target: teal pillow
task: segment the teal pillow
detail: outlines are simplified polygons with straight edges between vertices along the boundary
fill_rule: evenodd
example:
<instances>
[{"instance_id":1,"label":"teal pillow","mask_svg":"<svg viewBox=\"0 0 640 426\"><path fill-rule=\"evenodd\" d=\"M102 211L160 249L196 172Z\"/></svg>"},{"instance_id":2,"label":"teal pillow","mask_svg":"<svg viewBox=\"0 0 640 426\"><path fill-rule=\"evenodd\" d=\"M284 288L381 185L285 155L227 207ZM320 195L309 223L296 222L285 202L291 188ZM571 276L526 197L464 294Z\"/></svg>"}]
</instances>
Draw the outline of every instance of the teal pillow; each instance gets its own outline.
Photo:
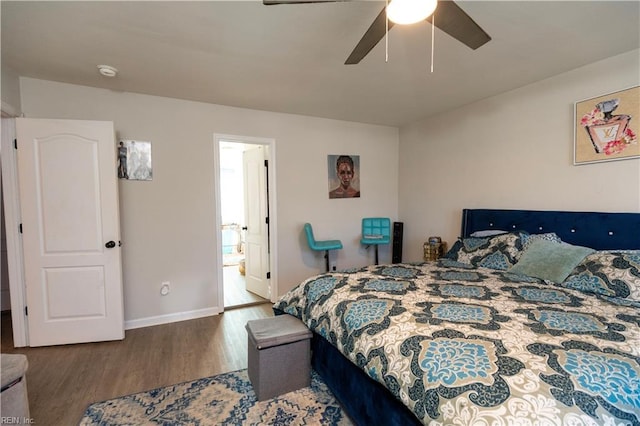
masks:
<instances>
[{"instance_id":1,"label":"teal pillow","mask_svg":"<svg viewBox=\"0 0 640 426\"><path fill-rule=\"evenodd\" d=\"M565 243L540 239L531 242L528 248L522 254L518 262L508 270L509 272L547 280L557 283L563 282L581 262L588 255L596 251L586 247L576 246Z\"/></svg>"}]
</instances>

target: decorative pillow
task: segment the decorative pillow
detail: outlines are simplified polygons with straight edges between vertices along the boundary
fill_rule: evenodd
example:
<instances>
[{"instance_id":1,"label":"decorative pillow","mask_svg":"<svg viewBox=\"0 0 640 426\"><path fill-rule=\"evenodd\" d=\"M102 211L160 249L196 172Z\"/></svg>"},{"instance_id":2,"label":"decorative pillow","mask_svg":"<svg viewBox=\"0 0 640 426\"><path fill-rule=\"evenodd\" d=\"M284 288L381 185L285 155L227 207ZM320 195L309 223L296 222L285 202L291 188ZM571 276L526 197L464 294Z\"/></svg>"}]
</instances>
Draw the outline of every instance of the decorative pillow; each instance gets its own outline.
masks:
<instances>
[{"instance_id":1,"label":"decorative pillow","mask_svg":"<svg viewBox=\"0 0 640 426\"><path fill-rule=\"evenodd\" d=\"M520 234L522 245L522 250L516 256L516 260L519 260L522 255L529 247L533 241L540 240L545 240L552 241L558 243L562 242L560 238L554 233L530 234L525 231L521 231Z\"/></svg>"},{"instance_id":2,"label":"decorative pillow","mask_svg":"<svg viewBox=\"0 0 640 426\"><path fill-rule=\"evenodd\" d=\"M565 287L579 290L584 292L600 294L606 296L629 299L640 302L640 250L622 250L620 251L598 251L586 257L574 270L561 285Z\"/></svg>"},{"instance_id":3,"label":"decorative pillow","mask_svg":"<svg viewBox=\"0 0 640 426\"><path fill-rule=\"evenodd\" d=\"M521 237L523 250L529 249L528 248L532 242L540 239L545 240L551 241L559 243L563 241L554 233L531 234L522 232Z\"/></svg>"},{"instance_id":4,"label":"decorative pillow","mask_svg":"<svg viewBox=\"0 0 640 426\"><path fill-rule=\"evenodd\" d=\"M571 273L578 264L588 255L595 251L591 248L576 246L565 243L559 243L544 239L538 239L531 242L527 250L523 252L518 261L514 266L509 269L509 272L538 278L558 283L562 283Z\"/></svg>"},{"instance_id":5,"label":"decorative pillow","mask_svg":"<svg viewBox=\"0 0 640 426\"><path fill-rule=\"evenodd\" d=\"M460 237L442 257L443 258L453 260L457 260L458 252L464 247L461 239Z\"/></svg>"},{"instance_id":6,"label":"decorative pillow","mask_svg":"<svg viewBox=\"0 0 640 426\"><path fill-rule=\"evenodd\" d=\"M497 236L482 238L471 237L456 241L445 257L458 262L483 267L500 270L506 270L516 262L516 255L521 250L520 233L506 233Z\"/></svg>"}]
</instances>

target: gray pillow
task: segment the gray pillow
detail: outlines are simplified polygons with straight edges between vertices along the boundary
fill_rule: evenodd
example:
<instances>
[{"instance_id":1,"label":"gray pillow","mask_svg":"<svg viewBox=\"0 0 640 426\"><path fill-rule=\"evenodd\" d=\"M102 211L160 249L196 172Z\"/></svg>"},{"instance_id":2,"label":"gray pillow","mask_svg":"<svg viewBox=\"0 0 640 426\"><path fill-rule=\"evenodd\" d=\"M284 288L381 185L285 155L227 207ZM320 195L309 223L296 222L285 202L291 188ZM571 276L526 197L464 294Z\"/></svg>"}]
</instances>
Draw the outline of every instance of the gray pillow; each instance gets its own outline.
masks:
<instances>
[{"instance_id":1,"label":"gray pillow","mask_svg":"<svg viewBox=\"0 0 640 426\"><path fill-rule=\"evenodd\" d=\"M578 264L587 256L596 251L590 248L578 246L541 239L532 241L527 250L522 253L518 262L508 270L512 273L543 279L557 283L562 283L571 273Z\"/></svg>"}]
</instances>

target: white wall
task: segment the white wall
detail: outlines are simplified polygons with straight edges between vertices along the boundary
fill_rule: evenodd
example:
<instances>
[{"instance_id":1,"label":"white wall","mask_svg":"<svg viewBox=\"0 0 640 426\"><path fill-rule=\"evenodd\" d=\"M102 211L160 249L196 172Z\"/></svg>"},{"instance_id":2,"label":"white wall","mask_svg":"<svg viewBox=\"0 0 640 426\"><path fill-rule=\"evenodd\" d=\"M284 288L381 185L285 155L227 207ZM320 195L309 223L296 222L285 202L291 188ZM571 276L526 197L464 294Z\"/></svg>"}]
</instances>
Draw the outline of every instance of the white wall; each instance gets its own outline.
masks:
<instances>
[{"instance_id":1,"label":"white wall","mask_svg":"<svg viewBox=\"0 0 640 426\"><path fill-rule=\"evenodd\" d=\"M1 83L0 89L2 117L14 117L20 115L20 108L19 77L13 70L2 63L0 75ZM1 236L0 239L0 307L2 311L10 309L10 298L6 234L5 229L4 204L2 196L2 185L0 185L0 217Z\"/></svg>"},{"instance_id":2,"label":"white wall","mask_svg":"<svg viewBox=\"0 0 640 426\"><path fill-rule=\"evenodd\" d=\"M148 318L216 307L223 302L217 298L214 219L214 208L213 133L270 138L276 139L276 172L278 263L278 293L282 294L307 277L323 269L323 259L310 252L302 235L302 224L307 221L313 223L318 238L341 238L345 247L338 254L338 267L362 266L372 259L359 245L360 221L363 216L386 216L397 220L398 156L398 130L394 128L237 108L99 89L21 77L22 109L26 117L106 120L115 122L117 138L152 141L153 181L120 181L120 197L125 303L125 320L130 323ZM362 198L358 199L328 200L327 154L360 154ZM170 281L173 287L169 296L161 297L159 291L161 281Z\"/></svg>"},{"instance_id":3,"label":"white wall","mask_svg":"<svg viewBox=\"0 0 640 426\"><path fill-rule=\"evenodd\" d=\"M4 202L2 188L2 180L0 175L0 310L5 311L11 309L10 302L10 291L9 282L7 248L7 243L5 227Z\"/></svg>"},{"instance_id":4,"label":"white wall","mask_svg":"<svg viewBox=\"0 0 640 426\"><path fill-rule=\"evenodd\" d=\"M14 70L8 67L2 62L1 69L1 88L0 95L1 93L2 110L9 116L19 116L21 112L21 106L19 84L19 76Z\"/></svg>"},{"instance_id":5,"label":"white wall","mask_svg":"<svg viewBox=\"0 0 640 426\"><path fill-rule=\"evenodd\" d=\"M404 260L419 260L422 255L422 244L429 235L440 235L451 244L459 233L461 208L504 208L619 211L640 212L640 159L573 166L573 102L640 84L640 51L635 50L401 128L399 144L397 129L393 128L228 107L21 78L21 108L27 117L114 120L118 138L147 140L153 143L154 180L150 182L120 181L125 297L125 318L128 322L152 317L217 307L215 248L214 218L213 133L275 138L277 150L278 294L284 293L306 277L322 269L322 258L308 250L301 231L303 222L312 222L318 238L340 238L345 246L336 259L339 267L362 266L373 259L358 243L362 216L385 216L405 222ZM329 200L327 194L327 154L360 154L362 199ZM158 293L161 281L172 281L172 294L162 299ZM382 262L389 259L388 248L380 252Z\"/></svg>"},{"instance_id":6,"label":"white wall","mask_svg":"<svg viewBox=\"0 0 640 426\"><path fill-rule=\"evenodd\" d=\"M635 50L493 97L403 127L400 131L400 168L399 205L400 217L405 223L404 260L419 260L422 256L422 244L428 236L439 235L451 245L459 234L462 208L491 208L557 210L640 212L640 159L573 166L573 112L574 102L626 88L640 84L640 51Z\"/></svg>"}]
</instances>

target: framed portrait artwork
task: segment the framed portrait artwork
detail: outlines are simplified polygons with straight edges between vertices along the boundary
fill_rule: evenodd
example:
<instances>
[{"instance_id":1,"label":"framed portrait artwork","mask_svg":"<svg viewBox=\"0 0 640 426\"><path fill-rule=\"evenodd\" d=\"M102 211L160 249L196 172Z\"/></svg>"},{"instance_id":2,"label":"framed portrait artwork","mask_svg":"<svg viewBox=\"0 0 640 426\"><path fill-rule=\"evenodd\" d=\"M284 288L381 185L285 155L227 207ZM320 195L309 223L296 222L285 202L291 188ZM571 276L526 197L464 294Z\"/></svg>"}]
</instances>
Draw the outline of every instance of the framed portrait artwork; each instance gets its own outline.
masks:
<instances>
[{"instance_id":1,"label":"framed portrait artwork","mask_svg":"<svg viewBox=\"0 0 640 426\"><path fill-rule=\"evenodd\" d=\"M574 107L575 117L574 140L574 165L635 158L640 158L640 147L637 136L639 128L640 116L640 85L623 90L576 102Z\"/></svg>"},{"instance_id":2,"label":"framed portrait artwork","mask_svg":"<svg viewBox=\"0 0 640 426\"><path fill-rule=\"evenodd\" d=\"M357 155L346 155L328 155L328 172L329 194L329 199L346 198L360 198L360 181L359 177L360 163L360 157Z\"/></svg>"},{"instance_id":3,"label":"framed portrait artwork","mask_svg":"<svg viewBox=\"0 0 640 426\"><path fill-rule=\"evenodd\" d=\"M128 140L120 140L117 147L118 159L118 178L130 180L141 180L148 181L152 180L151 142Z\"/></svg>"}]
</instances>

